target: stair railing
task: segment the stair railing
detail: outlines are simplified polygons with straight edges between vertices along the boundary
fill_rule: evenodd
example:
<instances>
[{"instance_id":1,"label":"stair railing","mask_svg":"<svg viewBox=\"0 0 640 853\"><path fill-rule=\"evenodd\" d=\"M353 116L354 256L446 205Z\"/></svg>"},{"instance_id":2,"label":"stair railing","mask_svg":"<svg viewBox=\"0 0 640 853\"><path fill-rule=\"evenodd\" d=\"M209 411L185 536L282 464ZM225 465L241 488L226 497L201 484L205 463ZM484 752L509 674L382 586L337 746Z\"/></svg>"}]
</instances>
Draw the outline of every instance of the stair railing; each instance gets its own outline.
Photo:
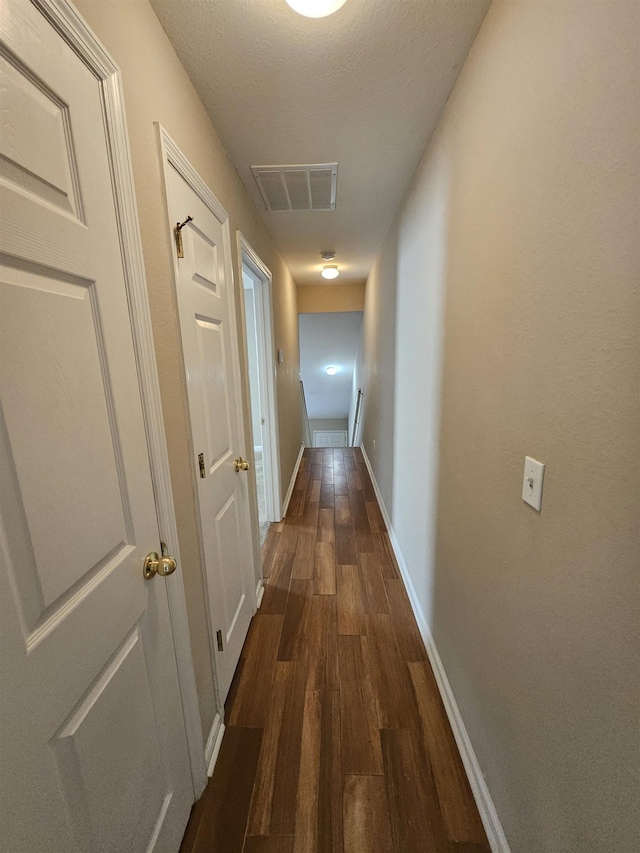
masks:
<instances>
[{"instance_id":1,"label":"stair railing","mask_svg":"<svg viewBox=\"0 0 640 853\"><path fill-rule=\"evenodd\" d=\"M300 380L300 387L302 411L302 438L303 442L306 447L312 447L313 445L312 437L310 428L303 381Z\"/></svg>"}]
</instances>

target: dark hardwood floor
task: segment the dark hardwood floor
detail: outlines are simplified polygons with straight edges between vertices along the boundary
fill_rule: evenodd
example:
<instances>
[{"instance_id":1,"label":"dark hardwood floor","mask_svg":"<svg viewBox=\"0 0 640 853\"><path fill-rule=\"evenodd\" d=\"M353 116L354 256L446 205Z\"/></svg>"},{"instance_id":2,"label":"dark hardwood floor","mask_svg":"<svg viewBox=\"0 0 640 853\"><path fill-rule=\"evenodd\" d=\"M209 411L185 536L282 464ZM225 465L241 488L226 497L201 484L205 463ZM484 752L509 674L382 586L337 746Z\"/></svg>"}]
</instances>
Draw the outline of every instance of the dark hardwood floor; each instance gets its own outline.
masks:
<instances>
[{"instance_id":1,"label":"dark hardwood floor","mask_svg":"<svg viewBox=\"0 0 640 853\"><path fill-rule=\"evenodd\" d=\"M193 811L180 853L477 853L490 850L389 541L382 517L360 449L306 449L285 522L272 526L262 552L266 589L260 610L253 619L226 705L226 730L213 777Z\"/></svg>"}]
</instances>

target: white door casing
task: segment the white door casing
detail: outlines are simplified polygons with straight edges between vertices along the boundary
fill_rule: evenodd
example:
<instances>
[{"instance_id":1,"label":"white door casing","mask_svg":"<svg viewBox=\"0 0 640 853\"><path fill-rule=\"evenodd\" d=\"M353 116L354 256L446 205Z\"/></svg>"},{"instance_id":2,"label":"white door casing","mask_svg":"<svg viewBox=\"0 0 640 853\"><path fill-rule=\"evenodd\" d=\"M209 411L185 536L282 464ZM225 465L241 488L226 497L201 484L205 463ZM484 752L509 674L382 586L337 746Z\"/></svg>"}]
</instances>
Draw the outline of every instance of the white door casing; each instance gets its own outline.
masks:
<instances>
[{"instance_id":1,"label":"white door casing","mask_svg":"<svg viewBox=\"0 0 640 853\"><path fill-rule=\"evenodd\" d=\"M279 522L282 518L282 503L280 481L280 456L277 406L275 352L273 326L273 314L271 301L272 289L272 274L242 234L238 231L239 269L247 265L255 282L254 287L260 396L264 424L260 438L263 448L264 470L267 515L270 522Z\"/></svg>"},{"instance_id":2,"label":"white door casing","mask_svg":"<svg viewBox=\"0 0 640 853\"><path fill-rule=\"evenodd\" d=\"M243 423L237 328L228 215L164 130L158 126L165 178L166 198L174 260L174 276L179 313L192 445L193 473L198 510L201 553L205 574L211 639L220 704L226 698L256 604L256 583L250 524L247 474L234 469L234 460L243 456ZM175 224L184 222L189 215L193 218L181 229L184 257L179 259L175 250Z\"/></svg>"},{"instance_id":3,"label":"white door casing","mask_svg":"<svg viewBox=\"0 0 640 853\"><path fill-rule=\"evenodd\" d=\"M174 645L169 610L168 580L172 583L172 614L177 625L182 598L180 578L143 580L143 556L160 548L158 516L164 521L164 537L175 540L161 424L148 431L150 413L158 399L120 90L117 70L72 8L61 0L4 0L0 25L3 123L0 160L1 248L0 423L0 572L2 795L1 848L13 851L156 851L177 849L195 796L175 656L182 659L180 678L192 693L192 665ZM161 507L154 502L153 485L161 492ZM203 765L192 774L198 790ZM157 470L152 482L150 455Z\"/></svg>"}]
</instances>

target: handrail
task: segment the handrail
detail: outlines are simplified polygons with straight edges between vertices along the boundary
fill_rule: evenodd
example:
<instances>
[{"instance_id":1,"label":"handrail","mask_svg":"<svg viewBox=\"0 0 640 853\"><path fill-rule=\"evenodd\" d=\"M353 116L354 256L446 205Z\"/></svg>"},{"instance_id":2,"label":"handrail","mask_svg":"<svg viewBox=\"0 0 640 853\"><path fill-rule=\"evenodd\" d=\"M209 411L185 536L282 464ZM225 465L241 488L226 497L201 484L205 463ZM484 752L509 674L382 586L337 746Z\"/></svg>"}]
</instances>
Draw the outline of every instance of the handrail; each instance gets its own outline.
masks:
<instances>
[{"instance_id":1,"label":"handrail","mask_svg":"<svg viewBox=\"0 0 640 853\"><path fill-rule=\"evenodd\" d=\"M359 387L358 391L355 411L352 436L351 446L356 446L356 440L358 431L358 427L361 413L362 402L363 396L363 389Z\"/></svg>"},{"instance_id":2,"label":"handrail","mask_svg":"<svg viewBox=\"0 0 640 853\"><path fill-rule=\"evenodd\" d=\"M313 446L307 408L303 381L300 379L300 387L302 406L302 439L305 446L309 447Z\"/></svg>"}]
</instances>

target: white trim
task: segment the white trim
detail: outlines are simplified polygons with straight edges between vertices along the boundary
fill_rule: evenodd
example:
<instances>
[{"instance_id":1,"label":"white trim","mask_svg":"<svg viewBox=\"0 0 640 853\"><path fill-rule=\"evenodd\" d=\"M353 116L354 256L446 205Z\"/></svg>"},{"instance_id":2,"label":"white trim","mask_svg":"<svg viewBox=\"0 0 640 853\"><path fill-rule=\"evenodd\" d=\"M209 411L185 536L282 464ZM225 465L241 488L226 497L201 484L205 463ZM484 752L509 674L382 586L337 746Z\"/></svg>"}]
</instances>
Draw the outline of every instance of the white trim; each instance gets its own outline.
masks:
<instances>
[{"instance_id":1,"label":"white trim","mask_svg":"<svg viewBox=\"0 0 640 853\"><path fill-rule=\"evenodd\" d=\"M301 446L296 463L295 463L292 475L283 505L282 516L284 519L291 499L295 484L301 462L305 447L304 442Z\"/></svg>"},{"instance_id":2,"label":"white trim","mask_svg":"<svg viewBox=\"0 0 640 853\"><path fill-rule=\"evenodd\" d=\"M254 272L261 282L256 310L256 320L259 312L261 321L258 325L261 339L259 342L261 359L261 384L266 390L265 422L268 446L268 454L263 452L263 460L265 475L266 507L270 522L279 521L282 517L282 506L280 482L280 456L277 395L277 374L275 358L272 297L273 288L272 274L240 231L237 231L238 249L238 266L241 276L243 264L255 268ZM246 335L246 318L244 306L244 288L240 288L242 295L242 325Z\"/></svg>"},{"instance_id":3,"label":"white trim","mask_svg":"<svg viewBox=\"0 0 640 853\"><path fill-rule=\"evenodd\" d=\"M160 538L180 565L179 547L153 338L126 120L121 75L118 67L73 6L65 0L34 0L36 5L98 79L102 94L105 113L105 122L123 264L139 378ZM182 574L177 572L166 580L170 616L195 799L199 796L207 783L203 741Z\"/></svg>"},{"instance_id":4,"label":"white trim","mask_svg":"<svg viewBox=\"0 0 640 853\"><path fill-rule=\"evenodd\" d=\"M212 776L219 753L225 729L221 714L218 712L215 717L207 740L204 753L208 778Z\"/></svg>"},{"instance_id":5,"label":"white trim","mask_svg":"<svg viewBox=\"0 0 640 853\"><path fill-rule=\"evenodd\" d=\"M493 853L510 853L509 846L483 774L432 635L427 621L419 602L401 550L364 445L360 445L362 452L389 535L391 543L434 674L438 687L461 757L490 846Z\"/></svg>"},{"instance_id":6,"label":"white trim","mask_svg":"<svg viewBox=\"0 0 640 853\"><path fill-rule=\"evenodd\" d=\"M256 589L256 599L257 603L256 605L256 609L259 609L260 607L265 590L265 589L262 577L258 582Z\"/></svg>"}]
</instances>

